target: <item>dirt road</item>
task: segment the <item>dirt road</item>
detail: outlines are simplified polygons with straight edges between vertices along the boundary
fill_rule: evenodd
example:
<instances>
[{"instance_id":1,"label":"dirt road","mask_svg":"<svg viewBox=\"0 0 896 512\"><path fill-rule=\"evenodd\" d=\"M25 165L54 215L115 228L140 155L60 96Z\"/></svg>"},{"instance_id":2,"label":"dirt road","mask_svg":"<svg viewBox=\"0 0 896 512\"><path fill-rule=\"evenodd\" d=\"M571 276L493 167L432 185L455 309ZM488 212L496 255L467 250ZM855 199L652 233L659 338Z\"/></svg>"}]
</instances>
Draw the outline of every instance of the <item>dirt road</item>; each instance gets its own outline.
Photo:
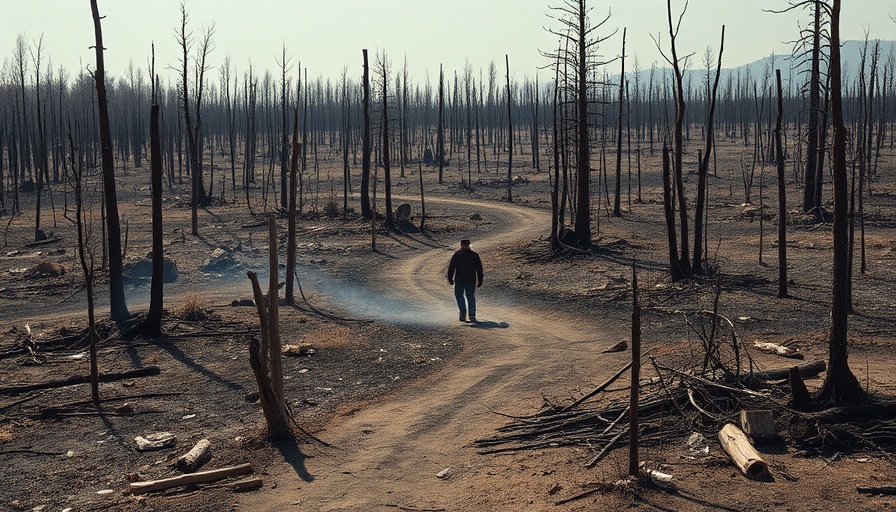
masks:
<instances>
[{"instance_id":1,"label":"dirt road","mask_svg":"<svg viewBox=\"0 0 896 512\"><path fill-rule=\"evenodd\" d=\"M399 258L395 285L426 314L435 315L464 340L465 350L445 371L405 388L399 395L335 419L320 435L335 448L301 447L308 459L290 455L269 470L263 490L242 496L239 510L289 510L291 505L304 510L502 510L540 509L547 506L554 468L531 469L526 466L527 453L508 456L478 455L472 441L492 434L506 420L494 411L515 414L533 412L541 403L542 393L563 392L574 373L595 363L595 343L601 343L600 334L571 326L579 325L529 303L497 304L489 301L488 247L542 234L549 221L545 212L512 205L475 205L495 221L495 229L486 242L475 242L475 249L485 256L486 284L479 293L479 324L458 323L451 293L442 272L451 253L446 248L421 250L416 256ZM618 367L625 354L604 358L603 364ZM543 472L544 483L532 488L532 471ZM444 469L448 478L436 477Z\"/></svg>"}]
</instances>

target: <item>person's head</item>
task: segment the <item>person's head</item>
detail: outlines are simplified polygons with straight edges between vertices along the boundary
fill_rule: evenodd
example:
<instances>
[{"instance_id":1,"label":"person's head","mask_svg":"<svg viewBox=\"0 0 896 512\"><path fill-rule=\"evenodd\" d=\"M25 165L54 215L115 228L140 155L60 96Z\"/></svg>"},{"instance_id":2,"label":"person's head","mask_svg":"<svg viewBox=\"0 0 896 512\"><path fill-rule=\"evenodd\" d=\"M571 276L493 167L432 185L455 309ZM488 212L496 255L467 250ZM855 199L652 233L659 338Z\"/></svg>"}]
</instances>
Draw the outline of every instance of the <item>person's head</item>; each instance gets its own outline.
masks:
<instances>
[{"instance_id":1,"label":"person's head","mask_svg":"<svg viewBox=\"0 0 896 512\"><path fill-rule=\"evenodd\" d=\"M471 241L467 239L463 239L465 240L461 240L460 245L461 243L461 249L470 249L471 245Z\"/></svg>"}]
</instances>

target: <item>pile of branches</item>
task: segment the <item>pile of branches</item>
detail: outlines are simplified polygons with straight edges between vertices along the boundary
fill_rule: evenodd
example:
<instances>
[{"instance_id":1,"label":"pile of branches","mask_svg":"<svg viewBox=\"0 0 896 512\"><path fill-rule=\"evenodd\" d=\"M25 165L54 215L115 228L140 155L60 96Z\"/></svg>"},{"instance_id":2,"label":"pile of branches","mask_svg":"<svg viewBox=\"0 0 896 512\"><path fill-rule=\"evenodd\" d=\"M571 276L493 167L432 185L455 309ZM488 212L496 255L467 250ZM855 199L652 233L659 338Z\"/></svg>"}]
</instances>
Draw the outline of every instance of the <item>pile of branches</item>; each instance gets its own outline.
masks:
<instances>
[{"instance_id":1,"label":"pile of branches","mask_svg":"<svg viewBox=\"0 0 896 512\"><path fill-rule=\"evenodd\" d=\"M640 362L642 367L651 365L655 375L640 382L638 392L639 443L643 446L654 446L679 440L696 431L713 437L725 423L737 423L741 410L774 410L778 425L788 425L799 412L792 409L791 386L786 385L794 374L803 377L816 375L826 368L823 360L777 370L762 371L736 333L732 322L715 311L695 311L684 318L699 342L676 368L651 356ZM595 454L586 466L593 465L612 449L628 441L630 388L609 390L609 386L632 367L630 362L594 390L568 405L560 406L548 403L538 413L527 416L509 416L510 423L500 428L496 435L475 441L482 454L560 446L581 446L590 448Z\"/></svg>"}]
</instances>

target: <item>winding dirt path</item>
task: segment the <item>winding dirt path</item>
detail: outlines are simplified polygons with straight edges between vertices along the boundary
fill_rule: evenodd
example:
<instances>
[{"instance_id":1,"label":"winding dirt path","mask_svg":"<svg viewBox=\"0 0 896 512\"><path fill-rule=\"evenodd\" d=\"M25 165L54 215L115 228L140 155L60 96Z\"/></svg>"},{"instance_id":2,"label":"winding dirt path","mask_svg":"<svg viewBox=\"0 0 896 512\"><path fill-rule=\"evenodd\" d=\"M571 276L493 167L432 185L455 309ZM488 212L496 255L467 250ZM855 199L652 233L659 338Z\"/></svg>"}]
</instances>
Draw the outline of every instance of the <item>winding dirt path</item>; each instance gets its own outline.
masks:
<instances>
[{"instance_id":1,"label":"winding dirt path","mask_svg":"<svg viewBox=\"0 0 896 512\"><path fill-rule=\"evenodd\" d=\"M454 322L445 326L464 338L464 351L443 371L403 389L398 395L337 418L319 435L336 448L301 447L307 458L288 455L269 471L264 489L240 497L239 510L392 510L505 510L540 509L548 505L551 469L535 470L526 466L533 453L520 453L508 456L478 455L472 441L493 434L506 420L493 411L515 414L531 412L541 404L542 392L563 392L578 367L596 364L594 341L602 336L584 325L538 309L538 305L521 302L499 306L489 302L488 262L486 258L486 283L480 295L480 325L458 323L453 309L448 309ZM399 260L396 285L425 310L445 309L454 300L441 272L447 263L451 251L430 248ZM475 248L486 255L490 246L538 236L549 222L547 213L512 205L466 203L460 200L439 200L471 205L495 219L495 231ZM607 359L601 364L618 366L624 357ZM449 478L439 478L435 475L448 468Z\"/></svg>"}]
</instances>

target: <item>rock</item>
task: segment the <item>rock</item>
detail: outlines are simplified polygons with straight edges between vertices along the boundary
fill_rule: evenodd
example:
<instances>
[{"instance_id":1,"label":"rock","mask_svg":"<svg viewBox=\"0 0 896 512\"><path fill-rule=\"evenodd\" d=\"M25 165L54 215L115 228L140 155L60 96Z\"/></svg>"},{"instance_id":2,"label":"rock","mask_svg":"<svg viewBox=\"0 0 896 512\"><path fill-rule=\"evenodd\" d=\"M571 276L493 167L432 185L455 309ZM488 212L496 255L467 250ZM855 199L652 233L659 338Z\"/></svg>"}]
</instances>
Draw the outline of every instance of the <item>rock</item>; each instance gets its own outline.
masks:
<instances>
[{"instance_id":1,"label":"rock","mask_svg":"<svg viewBox=\"0 0 896 512\"><path fill-rule=\"evenodd\" d=\"M212 272L224 271L239 266L240 264L235 258L232 252L228 249L219 247L214 250L209 257L209 258L204 261L200 270Z\"/></svg>"},{"instance_id":2,"label":"rock","mask_svg":"<svg viewBox=\"0 0 896 512\"><path fill-rule=\"evenodd\" d=\"M173 447L176 443L176 436L169 432L157 432L159 433L149 434L144 437L142 436L138 436L134 438L138 451L153 451Z\"/></svg>"},{"instance_id":3,"label":"rock","mask_svg":"<svg viewBox=\"0 0 896 512\"><path fill-rule=\"evenodd\" d=\"M308 343L302 343L297 345L292 345L288 344L283 346L282 351L282 355L287 356L294 357L302 355L311 354L315 352L312 345Z\"/></svg>"},{"instance_id":4,"label":"rock","mask_svg":"<svg viewBox=\"0 0 896 512\"><path fill-rule=\"evenodd\" d=\"M606 349L601 352L604 353L609 353L620 352L625 351L628 347L627 342L623 340Z\"/></svg>"},{"instance_id":5,"label":"rock","mask_svg":"<svg viewBox=\"0 0 896 512\"><path fill-rule=\"evenodd\" d=\"M411 204L405 203L398 206L395 213L396 220L401 221L410 221L412 211L411 208Z\"/></svg>"},{"instance_id":6,"label":"rock","mask_svg":"<svg viewBox=\"0 0 896 512\"><path fill-rule=\"evenodd\" d=\"M231 306L236 307L255 307L255 303L253 299L249 299L243 298L245 299L241 299L235 300L231 302Z\"/></svg>"},{"instance_id":7,"label":"rock","mask_svg":"<svg viewBox=\"0 0 896 512\"><path fill-rule=\"evenodd\" d=\"M59 264L47 261L42 261L33 267L25 271L24 276L30 278L58 277L65 274L65 268Z\"/></svg>"},{"instance_id":8,"label":"rock","mask_svg":"<svg viewBox=\"0 0 896 512\"><path fill-rule=\"evenodd\" d=\"M451 470L450 468L446 468L438 472L435 476L438 478L442 479L446 479L450 477L451 475Z\"/></svg>"},{"instance_id":9,"label":"rock","mask_svg":"<svg viewBox=\"0 0 896 512\"><path fill-rule=\"evenodd\" d=\"M480 213L475 213L470 216L470 220L473 221L482 221L483 219Z\"/></svg>"},{"instance_id":10,"label":"rock","mask_svg":"<svg viewBox=\"0 0 896 512\"><path fill-rule=\"evenodd\" d=\"M152 278L152 256L150 252L146 257L140 260L126 264L123 269L123 273L126 278L132 280L146 280ZM178 270L176 262L166 257L163 257L163 283L170 283L175 282L178 277Z\"/></svg>"}]
</instances>

